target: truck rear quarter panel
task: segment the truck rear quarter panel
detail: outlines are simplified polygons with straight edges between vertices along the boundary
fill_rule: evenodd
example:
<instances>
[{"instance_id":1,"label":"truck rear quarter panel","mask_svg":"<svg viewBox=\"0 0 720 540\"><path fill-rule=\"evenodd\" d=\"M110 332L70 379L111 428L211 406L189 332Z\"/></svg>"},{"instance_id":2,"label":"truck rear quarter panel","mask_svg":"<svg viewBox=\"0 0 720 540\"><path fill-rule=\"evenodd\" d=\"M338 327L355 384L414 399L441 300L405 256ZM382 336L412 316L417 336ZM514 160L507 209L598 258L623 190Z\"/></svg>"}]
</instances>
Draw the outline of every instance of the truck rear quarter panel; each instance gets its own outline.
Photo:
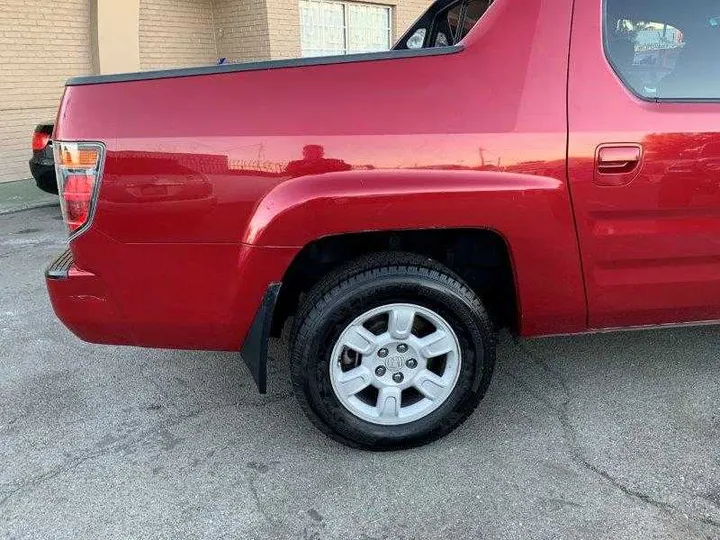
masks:
<instances>
[{"instance_id":1,"label":"truck rear quarter panel","mask_svg":"<svg viewBox=\"0 0 720 540\"><path fill-rule=\"evenodd\" d=\"M571 0L498 0L467 38L457 54L356 62L68 87L56 139L98 139L106 143L108 151L93 228L72 242L77 265L101 275L115 292L139 345L238 350L268 282L278 281L296 253L307 243L323 236L372 230L465 227L493 229L505 238L511 252L521 308L521 332L526 335L581 331L586 327L586 310L575 231L566 182L566 89Z\"/></svg>"}]
</instances>

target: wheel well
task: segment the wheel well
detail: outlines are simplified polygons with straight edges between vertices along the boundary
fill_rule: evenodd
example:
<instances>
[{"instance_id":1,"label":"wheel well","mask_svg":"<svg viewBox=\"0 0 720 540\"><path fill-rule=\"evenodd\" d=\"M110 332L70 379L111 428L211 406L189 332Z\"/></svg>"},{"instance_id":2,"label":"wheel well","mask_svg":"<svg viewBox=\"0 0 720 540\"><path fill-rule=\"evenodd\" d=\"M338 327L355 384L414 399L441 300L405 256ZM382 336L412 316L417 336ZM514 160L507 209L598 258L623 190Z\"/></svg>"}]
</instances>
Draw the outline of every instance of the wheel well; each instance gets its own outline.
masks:
<instances>
[{"instance_id":1,"label":"wheel well","mask_svg":"<svg viewBox=\"0 0 720 540\"><path fill-rule=\"evenodd\" d=\"M279 336L286 320L294 314L302 297L306 293L329 272L343 264L364 255L385 251L397 251L410 252L429 257L445 265L465 280L482 299L494 322L499 326L517 329L518 313L513 272L508 248L503 238L494 231L481 229L425 230L355 233L322 238L305 246L295 258L284 275L282 287L274 313L272 335Z\"/></svg>"}]
</instances>

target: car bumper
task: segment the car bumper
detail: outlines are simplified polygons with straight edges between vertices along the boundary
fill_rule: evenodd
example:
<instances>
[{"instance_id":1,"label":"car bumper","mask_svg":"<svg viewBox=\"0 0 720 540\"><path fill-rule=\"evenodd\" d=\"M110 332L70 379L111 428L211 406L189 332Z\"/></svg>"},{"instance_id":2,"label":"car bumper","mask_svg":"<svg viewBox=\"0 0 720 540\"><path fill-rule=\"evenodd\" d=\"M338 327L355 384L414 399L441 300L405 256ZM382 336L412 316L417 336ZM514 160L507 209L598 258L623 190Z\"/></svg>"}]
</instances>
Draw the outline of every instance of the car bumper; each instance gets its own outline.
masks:
<instances>
[{"instance_id":1,"label":"car bumper","mask_svg":"<svg viewBox=\"0 0 720 540\"><path fill-rule=\"evenodd\" d=\"M54 161L41 155L37 156L35 154L29 162L30 171L38 187L42 190L54 194L58 193Z\"/></svg>"},{"instance_id":2,"label":"car bumper","mask_svg":"<svg viewBox=\"0 0 720 540\"><path fill-rule=\"evenodd\" d=\"M68 249L52 263L45 272L46 284L51 302L57 317L78 337L86 342L109 344L131 344L134 340L124 324L117 305L113 300L106 286L98 276L75 267L72 253Z\"/></svg>"},{"instance_id":3,"label":"car bumper","mask_svg":"<svg viewBox=\"0 0 720 540\"><path fill-rule=\"evenodd\" d=\"M126 266L122 270L124 277L113 282L113 272L104 272L105 279L78 267L70 250L62 254L46 269L45 276L48 291L55 314L71 332L84 341L91 343L177 349L240 351L261 393L266 391L267 346L283 274L297 250L280 248L256 248L242 245L233 265L233 282L243 283L227 301L228 308L216 312L201 312L189 319L178 315L178 310L199 303L191 301L196 297L217 299L209 305L218 305L220 291L230 292L231 282L196 278L194 284L208 288L198 291L186 281L175 284L168 273L162 285L176 292L171 296L179 297L183 291L186 299L181 303L161 304L150 296L154 285L161 286L150 274L144 274L139 281L143 286L141 291L134 287ZM119 290L126 296L115 297ZM152 318L146 315L156 309ZM161 248L154 246L153 253Z\"/></svg>"}]
</instances>

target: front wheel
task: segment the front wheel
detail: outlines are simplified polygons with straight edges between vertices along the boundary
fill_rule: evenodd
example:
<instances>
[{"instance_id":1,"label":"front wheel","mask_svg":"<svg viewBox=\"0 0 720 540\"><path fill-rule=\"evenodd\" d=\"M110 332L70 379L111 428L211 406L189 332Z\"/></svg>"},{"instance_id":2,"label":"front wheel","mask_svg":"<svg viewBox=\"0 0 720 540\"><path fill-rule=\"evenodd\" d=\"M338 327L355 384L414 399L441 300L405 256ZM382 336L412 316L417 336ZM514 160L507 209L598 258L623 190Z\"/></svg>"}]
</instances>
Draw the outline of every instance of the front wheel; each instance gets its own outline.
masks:
<instances>
[{"instance_id":1,"label":"front wheel","mask_svg":"<svg viewBox=\"0 0 720 540\"><path fill-rule=\"evenodd\" d=\"M381 450L405 448L425 444L450 432L465 420L482 399L491 379L495 355L495 337L490 320L480 300L462 280L445 267L429 259L405 253L388 253L363 258L330 274L311 291L297 315L291 343L291 370L295 392L302 406L314 424L331 437L350 446Z\"/></svg>"}]
</instances>

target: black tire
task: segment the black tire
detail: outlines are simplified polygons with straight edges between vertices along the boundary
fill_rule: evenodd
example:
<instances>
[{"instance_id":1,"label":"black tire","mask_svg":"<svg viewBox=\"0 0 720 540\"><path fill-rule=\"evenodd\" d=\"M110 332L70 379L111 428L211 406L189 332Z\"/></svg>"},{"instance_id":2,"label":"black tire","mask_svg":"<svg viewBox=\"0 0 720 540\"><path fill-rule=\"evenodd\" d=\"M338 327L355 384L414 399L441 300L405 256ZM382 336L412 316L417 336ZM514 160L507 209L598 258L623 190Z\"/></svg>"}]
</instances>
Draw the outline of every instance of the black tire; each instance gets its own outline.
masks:
<instances>
[{"instance_id":1,"label":"black tire","mask_svg":"<svg viewBox=\"0 0 720 540\"><path fill-rule=\"evenodd\" d=\"M361 258L332 272L313 288L302 303L295 319L290 345L291 376L295 393L306 414L322 432L341 443L358 448L377 450L395 450L423 445L442 437L455 429L475 410L488 388L494 368L496 336L493 326L478 296L453 272L431 259L408 253L388 252ZM346 409L333 392L329 370L331 352L342 330L361 314L376 307L399 302L410 302L432 310L445 319L457 334L463 361L455 388L443 404L426 416L410 423L398 425L380 425L363 420Z\"/></svg>"}]
</instances>

